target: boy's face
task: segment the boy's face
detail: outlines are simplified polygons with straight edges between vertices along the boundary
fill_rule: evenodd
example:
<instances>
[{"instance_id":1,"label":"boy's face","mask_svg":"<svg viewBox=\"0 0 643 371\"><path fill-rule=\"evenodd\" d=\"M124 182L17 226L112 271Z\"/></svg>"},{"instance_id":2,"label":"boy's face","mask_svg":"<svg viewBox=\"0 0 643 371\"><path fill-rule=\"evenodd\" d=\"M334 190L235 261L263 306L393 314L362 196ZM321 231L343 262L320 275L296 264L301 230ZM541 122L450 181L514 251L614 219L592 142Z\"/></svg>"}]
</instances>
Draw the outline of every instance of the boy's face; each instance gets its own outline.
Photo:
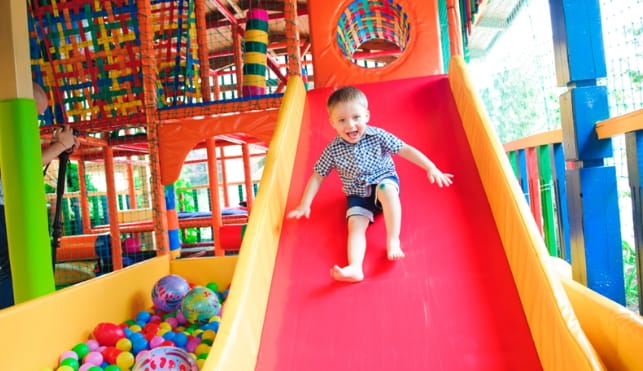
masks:
<instances>
[{"instance_id":1,"label":"boy's face","mask_svg":"<svg viewBox=\"0 0 643 371\"><path fill-rule=\"evenodd\" d=\"M341 138L350 143L355 144L360 140L365 130L370 117L370 113L366 107L357 102L343 102L335 105L329 112L329 116L331 124Z\"/></svg>"}]
</instances>

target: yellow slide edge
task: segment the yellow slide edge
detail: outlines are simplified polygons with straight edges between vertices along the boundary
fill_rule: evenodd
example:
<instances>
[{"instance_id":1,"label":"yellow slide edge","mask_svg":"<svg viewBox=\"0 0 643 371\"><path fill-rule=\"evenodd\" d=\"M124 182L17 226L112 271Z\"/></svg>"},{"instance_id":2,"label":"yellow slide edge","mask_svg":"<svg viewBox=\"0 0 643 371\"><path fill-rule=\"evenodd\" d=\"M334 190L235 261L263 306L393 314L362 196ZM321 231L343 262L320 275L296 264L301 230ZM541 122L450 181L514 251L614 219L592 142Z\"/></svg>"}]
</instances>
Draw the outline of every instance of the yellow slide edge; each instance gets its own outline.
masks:
<instances>
[{"instance_id":1,"label":"yellow slide edge","mask_svg":"<svg viewBox=\"0 0 643 371\"><path fill-rule=\"evenodd\" d=\"M201 371L222 370L249 371L255 368L277 251L295 157L305 102L306 94L302 79L298 76L291 76L288 81L274 134L269 147L265 167L258 192L240 250L239 258L232 280L232 290L227 298L217 338L209 355Z\"/></svg>"},{"instance_id":2,"label":"yellow slide edge","mask_svg":"<svg viewBox=\"0 0 643 371\"><path fill-rule=\"evenodd\" d=\"M451 59L448 75L451 89L483 184L514 279L532 337L543 368L547 370L603 370L604 366L582 329L558 276L547 265L548 254L543 241L512 171L508 160L469 78L464 60L459 56Z\"/></svg>"}]
</instances>

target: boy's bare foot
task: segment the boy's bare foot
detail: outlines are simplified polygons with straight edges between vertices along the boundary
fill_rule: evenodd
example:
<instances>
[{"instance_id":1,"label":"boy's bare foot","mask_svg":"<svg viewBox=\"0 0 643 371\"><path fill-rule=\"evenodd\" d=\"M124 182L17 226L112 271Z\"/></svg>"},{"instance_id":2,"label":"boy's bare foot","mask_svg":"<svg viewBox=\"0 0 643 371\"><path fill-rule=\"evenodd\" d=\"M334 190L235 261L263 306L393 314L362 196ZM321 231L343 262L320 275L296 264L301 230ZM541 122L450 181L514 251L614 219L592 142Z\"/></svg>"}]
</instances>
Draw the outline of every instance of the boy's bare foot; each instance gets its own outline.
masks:
<instances>
[{"instance_id":1,"label":"boy's bare foot","mask_svg":"<svg viewBox=\"0 0 643 371\"><path fill-rule=\"evenodd\" d=\"M405 255L400 246L400 243L398 239L397 241L393 242L389 242L389 244L387 247L387 256L388 260L394 261L399 260L405 257Z\"/></svg>"},{"instance_id":2,"label":"boy's bare foot","mask_svg":"<svg viewBox=\"0 0 643 371\"><path fill-rule=\"evenodd\" d=\"M359 282L363 280L364 276L363 272L360 268L349 265L342 268L336 265L331 268L330 273L333 278L338 281L349 282Z\"/></svg>"}]
</instances>

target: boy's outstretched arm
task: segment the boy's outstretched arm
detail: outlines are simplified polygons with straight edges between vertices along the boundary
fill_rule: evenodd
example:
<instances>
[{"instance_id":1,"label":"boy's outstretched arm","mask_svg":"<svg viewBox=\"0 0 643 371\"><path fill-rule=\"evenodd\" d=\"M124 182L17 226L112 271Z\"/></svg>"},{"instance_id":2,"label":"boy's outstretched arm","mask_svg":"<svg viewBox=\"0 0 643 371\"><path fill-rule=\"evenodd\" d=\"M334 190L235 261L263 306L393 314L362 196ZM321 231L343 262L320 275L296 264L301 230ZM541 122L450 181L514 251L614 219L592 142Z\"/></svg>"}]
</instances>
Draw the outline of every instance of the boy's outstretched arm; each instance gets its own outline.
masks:
<instances>
[{"instance_id":1,"label":"boy's outstretched arm","mask_svg":"<svg viewBox=\"0 0 643 371\"><path fill-rule=\"evenodd\" d=\"M287 215L288 218L294 218L298 219L304 216L309 219L310 211L310 207L314 198L320 187L322 183L325 178L315 172L314 171L307 183L304 193L299 204L295 209L290 211Z\"/></svg>"},{"instance_id":2,"label":"boy's outstretched arm","mask_svg":"<svg viewBox=\"0 0 643 371\"><path fill-rule=\"evenodd\" d=\"M425 170L431 183L435 183L440 187L452 185L452 182L453 175L448 173L444 173L438 169L436 165L424 154L415 148L407 144L406 143L398 153L400 156L413 163Z\"/></svg>"}]
</instances>

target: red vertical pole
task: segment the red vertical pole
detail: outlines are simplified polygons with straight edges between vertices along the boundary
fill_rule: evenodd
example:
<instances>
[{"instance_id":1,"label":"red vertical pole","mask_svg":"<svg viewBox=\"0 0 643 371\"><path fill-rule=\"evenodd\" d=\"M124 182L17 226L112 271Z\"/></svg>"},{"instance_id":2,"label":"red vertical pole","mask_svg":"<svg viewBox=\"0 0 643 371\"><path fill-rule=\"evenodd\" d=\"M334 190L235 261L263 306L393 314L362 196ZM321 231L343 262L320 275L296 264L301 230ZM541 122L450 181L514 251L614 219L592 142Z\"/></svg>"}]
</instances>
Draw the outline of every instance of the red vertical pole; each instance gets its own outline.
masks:
<instances>
[{"instance_id":1,"label":"red vertical pole","mask_svg":"<svg viewBox=\"0 0 643 371\"><path fill-rule=\"evenodd\" d=\"M243 55L240 36L236 29L235 25L232 26L233 46L235 65L236 83L237 93L237 97L243 97L242 89L243 83Z\"/></svg>"},{"instance_id":2,"label":"red vertical pole","mask_svg":"<svg viewBox=\"0 0 643 371\"><path fill-rule=\"evenodd\" d=\"M254 198L253 184L252 179L251 166L249 152L248 143L242 144L242 149L244 169L245 186L246 190L247 200L247 207L249 213L251 210Z\"/></svg>"},{"instance_id":3,"label":"red vertical pole","mask_svg":"<svg viewBox=\"0 0 643 371\"><path fill-rule=\"evenodd\" d=\"M215 248L214 252L216 256L223 256L224 252L221 246L221 242L220 227L222 223L220 202L218 188L219 189L216 153L216 145L214 137L206 139L208 159L208 171L210 191L212 227L214 243Z\"/></svg>"},{"instance_id":4,"label":"red vertical pole","mask_svg":"<svg viewBox=\"0 0 643 371\"><path fill-rule=\"evenodd\" d=\"M228 187L227 174L226 162L225 151L225 146L221 146L220 149L221 155L221 159L220 163L221 163L222 186L224 202L224 205L229 206L230 204Z\"/></svg>"},{"instance_id":5,"label":"red vertical pole","mask_svg":"<svg viewBox=\"0 0 643 371\"><path fill-rule=\"evenodd\" d=\"M85 177L85 170L84 161L81 157L78 161L78 167L80 199L80 206L82 217L82 222L83 234L87 234L91 232L91 222L89 210L89 204L87 196L87 189Z\"/></svg>"},{"instance_id":6,"label":"red vertical pole","mask_svg":"<svg viewBox=\"0 0 643 371\"><path fill-rule=\"evenodd\" d=\"M300 39L297 16L297 0L286 0L284 3L284 12L286 29L285 34L288 36L287 41L288 69L288 76L301 75L302 71L300 48Z\"/></svg>"},{"instance_id":7,"label":"red vertical pole","mask_svg":"<svg viewBox=\"0 0 643 371\"><path fill-rule=\"evenodd\" d=\"M207 102L211 101L210 88L210 68L208 55L207 34L207 29L205 17L207 12L204 0L195 0L195 14L196 20L198 52L200 63L201 91L203 101Z\"/></svg>"},{"instance_id":8,"label":"red vertical pole","mask_svg":"<svg viewBox=\"0 0 643 371\"><path fill-rule=\"evenodd\" d=\"M134 177L133 166L131 162L131 156L127 156L127 165L126 165L128 184L128 191L130 199L130 209L137 209L137 197L135 188Z\"/></svg>"},{"instance_id":9,"label":"red vertical pole","mask_svg":"<svg viewBox=\"0 0 643 371\"><path fill-rule=\"evenodd\" d=\"M113 149L109 146L103 147L104 157L105 175L106 179L107 191L108 209L110 224L110 232L111 242L112 260L114 271L123 268L120 235L120 230L118 218L117 198L115 186L115 172L113 154Z\"/></svg>"},{"instance_id":10,"label":"red vertical pole","mask_svg":"<svg viewBox=\"0 0 643 371\"><path fill-rule=\"evenodd\" d=\"M450 50L451 56L462 56L463 52L462 47L463 49L460 22L460 18L458 14L458 0L447 0L447 9L448 25L450 45Z\"/></svg>"},{"instance_id":11,"label":"red vertical pole","mask_svg":"<svg viewBox=\"0 0 643 371\"><path fill-rule=\"evenodd\" d=\"M149 166L151 178L151 190L155 237L158 254L167 254L169 250L167 219L164 188L161 182L161 172L159 154L160 147L157 123L155 119L157 108L156 83L156 66L155 51L153 45L153 35L151 5L149 0L137 0L141 50L141 66L143 78L143 95L145 116L149 150Z\"/></svg>"}]
</instances>

